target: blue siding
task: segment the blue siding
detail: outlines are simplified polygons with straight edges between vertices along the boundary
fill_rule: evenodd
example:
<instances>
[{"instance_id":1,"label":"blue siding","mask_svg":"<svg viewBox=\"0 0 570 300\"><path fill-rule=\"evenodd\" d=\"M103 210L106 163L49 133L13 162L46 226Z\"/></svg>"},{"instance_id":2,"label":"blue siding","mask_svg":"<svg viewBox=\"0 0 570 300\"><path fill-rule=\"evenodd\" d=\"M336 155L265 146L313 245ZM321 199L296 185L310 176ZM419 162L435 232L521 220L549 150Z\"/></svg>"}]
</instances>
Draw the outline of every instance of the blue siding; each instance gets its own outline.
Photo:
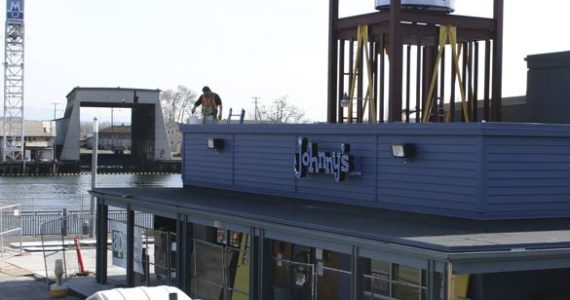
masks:
<instances>
[{"instance_id":1,"label":"blue siding","mask_svg":"<svg viewBox=\"0 0 570 300\"><path fill-rule=\"evenodd\" d=\"M185 185L199 186L354 205L480 219L570 216L570 126L559 125L474 123L470 124L408 124L340 125L327 124L305 125L182 126L185 147L183 180ZM306 178L297 179L292 171L296 140L300 137L307 137L310 142L317 143L320 151L338 151L341 143L350 143L352 155L361 161L362 176L350 176L344 183L336 183L332 175L308 174ZM416 145L416 156L408 162L391 156L391 144L412 143ZM225 140L225 150L219 153L207 148L207 138L221 138Z\"/></svg>"},{"instance_id":2,"label":"blue siding","mask_svg":"<svg viewBox=\"0 0 570 300\"><path fill-rule=\"evenodd\" d=\"M421 212L425 212L428 208L446 209L455 214L468 215L476 213L480 210L479 192L480 188L480 159L481 147L479 138L450 135L392 135L379 137L380 142L378 148L378 186L379 201L387 207L396 209ZM390 151L391 144L412 143L416 145L417 156L411 161L407 162L393 158Z\"/></svg>"},{"instance_id":3,"label":"blue siding","mask_svg":"<svg viewBox=\"0 0 570 300\"><path fill-rule=\"evenodd\" d=\"M487 189L485 197L487 210L491 213L517 214L518 212L525 211L528 217L538 213L549 216L565 216L570 215L570 139L565 137L551 137L546 135L530 137L510 136L491 137L486 140L486 162L487 167L486 182Z\"/></svg>"},{"instance_id":4,"label":"blue siding","mask_svg":"<svg viewBox=\"0 0 570 300\"><path fill-rule=\"evenodd\" d=\"M272 191L293 192L295 183L294 176L292 172L292 159L295 147L295 135L278 135L276 136L267 134L259 135L244 134L236 136L235 145L235 185L242 188L268 192Z\"/></svg>"},{"instance_id":5,"label":"blue siding","mask_svg":"<svg viewBox=\"0 0 570 300\"><path fill-rule=\"evenodd\" d=\"M233 144L233 139L232 135L224 134L197 134L193 135L185 134L184 143L184 159L183 157L184 176L183 180L184 184L200 185L204 184L223 185L231 185L233 180L233 154L232 150ZM217 138L224 139L224 151L218 152L208 148L207 142L209 138Z\"/></svg>"}]
</instances>

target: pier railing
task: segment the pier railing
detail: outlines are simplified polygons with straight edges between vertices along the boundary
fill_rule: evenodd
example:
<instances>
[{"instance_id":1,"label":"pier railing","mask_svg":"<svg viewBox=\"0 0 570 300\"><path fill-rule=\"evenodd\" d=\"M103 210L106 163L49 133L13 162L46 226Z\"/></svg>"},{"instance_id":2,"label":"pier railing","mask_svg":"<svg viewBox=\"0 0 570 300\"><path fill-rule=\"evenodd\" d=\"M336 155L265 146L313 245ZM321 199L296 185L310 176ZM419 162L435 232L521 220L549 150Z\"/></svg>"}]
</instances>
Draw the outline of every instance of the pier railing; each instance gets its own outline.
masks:
<instances>
[{"instance_id":1,"label":"pier railing","mask_svg":"<svg viewBox=\"0 0 570 300\"><path fill-rule=\"evenodd\" d=\"M22 249L22 229L21 208L20 204L13 204L0 207L0 260L3 261L7 257L21 253ZM11 242L19 242L20 247L17 249L9 247L4 247L4 243L9 243Z\"/></svg>"},{"instance_id":2,"label":"pier railing","mask_svg":"<svg viewBox=\"0 0 570 300\"><path fill-rule=\"evenodd\" d=\"M3 216L3 224L8 228L12 228L21 227L21 236L36 237L40 235L42 224L44 225L44 235L48 234L57 235L62 234L62 226L56 222L49 223L51 221L64 219L66 224L66 234L81 234L85 229L85 219L80 217L84 211L76 210L68 210L64 209L58 211L54 210L38 211L21 211L19 216L16 216L8 214ZM152 228L153 222L153 214L147 214L139 213L135 215L135 223L140 226ZM126 212L123 210L111 210L108 217L119 220L126 220ZM20 234L20 232L15 232L12 234ZM9 236L13 233L8 233L5 235Z\"/></svg>"}]
</instances>

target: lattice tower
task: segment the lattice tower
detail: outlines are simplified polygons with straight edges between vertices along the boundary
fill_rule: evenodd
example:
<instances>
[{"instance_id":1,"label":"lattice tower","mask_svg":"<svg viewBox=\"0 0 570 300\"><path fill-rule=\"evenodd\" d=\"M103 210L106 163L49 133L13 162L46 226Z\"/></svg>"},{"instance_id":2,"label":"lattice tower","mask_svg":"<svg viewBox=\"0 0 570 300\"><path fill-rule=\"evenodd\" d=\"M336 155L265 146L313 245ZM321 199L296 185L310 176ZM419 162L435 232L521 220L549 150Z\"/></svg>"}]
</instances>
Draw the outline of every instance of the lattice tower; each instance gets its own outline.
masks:
<instances>
[{"instance_id":1,"label":"lattice tower","mask_svg":"<svg viewBox=\"0 0 570 300\"><path fill-rule=\"evenodd\" d=\"M7 15L5 29L5 49L4 72L4 97L3 130L4 136L2 144L2 160L24 160L24 143L25 139L24 128L24 30L23 7L23 0L7 0Z\"/></svg>"}]
</instances>

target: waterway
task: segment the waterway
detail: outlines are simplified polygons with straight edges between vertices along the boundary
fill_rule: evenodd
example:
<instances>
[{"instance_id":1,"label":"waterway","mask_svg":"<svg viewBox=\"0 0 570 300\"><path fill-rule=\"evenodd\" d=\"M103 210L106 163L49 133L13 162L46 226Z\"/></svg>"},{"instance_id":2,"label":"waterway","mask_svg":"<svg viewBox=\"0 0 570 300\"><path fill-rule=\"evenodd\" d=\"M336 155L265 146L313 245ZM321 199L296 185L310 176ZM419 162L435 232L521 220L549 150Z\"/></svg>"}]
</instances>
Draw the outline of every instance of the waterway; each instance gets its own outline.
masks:
<instances>
[{"instance_id":1,"label":"waterway","mask_svg":"<svg viewBox=\"0 0 570 300\"><path fill-rule=\"evenodd\" d=\"M90 203L90 196L87 191L91 189L91 175L71 175L66 176L26 177L0 177L0 206L21 203L23 211L30 211L61 210L65 208L69 210L88 210ZM146 175L121 174L117 175L98 175L96 187L182 187L181 174L157 175Z\"/></svg>"}]
</instances>

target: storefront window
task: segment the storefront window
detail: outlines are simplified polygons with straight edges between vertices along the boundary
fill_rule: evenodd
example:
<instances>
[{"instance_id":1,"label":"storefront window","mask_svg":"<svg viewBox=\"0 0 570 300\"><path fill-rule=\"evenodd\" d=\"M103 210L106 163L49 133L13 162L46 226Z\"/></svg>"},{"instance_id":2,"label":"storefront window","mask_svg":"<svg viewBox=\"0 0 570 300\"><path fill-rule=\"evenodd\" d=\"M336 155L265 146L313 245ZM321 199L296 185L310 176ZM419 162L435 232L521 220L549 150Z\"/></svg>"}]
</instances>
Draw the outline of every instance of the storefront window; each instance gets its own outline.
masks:
<instances>
[{"instance_id":1,"label":"storefront window","mask_svg":"<svg viewBox=\"0 0 570 300\"><path fill-rule=\"evenodd\" d=\"M409 300L420 300L427 299L427 291L425 277L425 270L372 259L370 261L370 270L364 277L364 299Z\"/></svg>"},{"instance_id":2,"label":"storefront window","mask_svg":"<svg viewBox=\"0 0 570 300\"><path fill-rule=\"evenodd\" d=\"M350 284L352 276L351 271L351 262L350 255L327 250L279 241L272 241L272 279L273 291L272 298L267 300L315 300L350 299Z\"/></svg>"},{"instance_id":3,"label":"storefront window","mask_svg":"<svg viewBox=\"0 0 570 300\"><path fill-rule=\"evenodd\" d=\"M249 252L249 236L243 233L210 227L207 231L214 234L208 234L205 239L194 239L192 257L193 261L192 280L192 296L202 299L230 299L234 300L249 299L249 265L250 261Z\"/></svg>"}]
</instances>

